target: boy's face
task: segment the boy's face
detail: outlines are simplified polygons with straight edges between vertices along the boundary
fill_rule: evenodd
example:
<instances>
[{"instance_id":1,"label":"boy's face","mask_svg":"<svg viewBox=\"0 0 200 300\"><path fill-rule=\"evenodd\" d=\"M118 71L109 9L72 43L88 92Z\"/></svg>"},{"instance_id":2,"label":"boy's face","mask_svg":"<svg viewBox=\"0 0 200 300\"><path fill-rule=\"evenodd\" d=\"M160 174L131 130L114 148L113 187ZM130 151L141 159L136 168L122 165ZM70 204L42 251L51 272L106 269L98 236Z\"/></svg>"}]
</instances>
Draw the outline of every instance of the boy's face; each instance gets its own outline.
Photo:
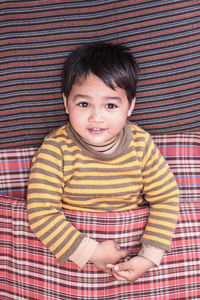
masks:
<instances>
[{"instance_id":1,"label":"boy's face","mask_svg":"<svg viewBox=\"0 0 200 300\"><path fill-rule=\"evenodd\" d=\"M115 139L115 138L124 126L128 116L130 116L135 104L135 99L133 99L131 105L129 104L125 90L118 87L114 90L110 88L99 78L93 74L91 74L84 78L77 83L73 85L68 99L64 98L66 111L69 115L69 119L71 124L74 129L87 143L98 146L103 146Z\"/></svg>"}]
</instances>

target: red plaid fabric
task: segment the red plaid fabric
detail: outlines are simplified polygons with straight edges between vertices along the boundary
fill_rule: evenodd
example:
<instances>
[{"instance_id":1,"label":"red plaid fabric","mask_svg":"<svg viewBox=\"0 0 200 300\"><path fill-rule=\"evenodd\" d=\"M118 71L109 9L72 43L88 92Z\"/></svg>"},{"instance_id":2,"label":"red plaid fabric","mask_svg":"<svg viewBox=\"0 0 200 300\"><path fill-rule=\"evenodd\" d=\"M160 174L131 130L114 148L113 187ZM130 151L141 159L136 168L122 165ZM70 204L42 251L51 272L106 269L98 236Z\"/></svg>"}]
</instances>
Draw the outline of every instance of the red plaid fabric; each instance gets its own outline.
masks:
<instances>
[{"instance_id":1,"label":"red plaid fabric","mask_svg":"<svg viewBox=\"0 0 200 300\"><path fill-rule=\"evenodd\" d=\"M30 169L32 158L37 149L33 147L29 147L25 148L13 149L0 150L0 194L21 199L25 199L26 197L27 186Z\"/></svg>"},{"instance_id":2,"label":"red plaid fabric","mask_svg":"<svg viewBox=\"0 0 200 300\"><path fill-rule=\"evenodd\" d=\"M200 203L182 203L180 216L173 242L171 252L166 254L159 268L154 268L134 283L120 283L110 276L98 270L92 265L88 263L81 271L71 261L59 266L56 260L38 240L30 230L27 219L26 206L25 202L4 197L0 198L1 247L0 251L1 263L0 276L1 280L0 293L0 299L35 299L40 300L92 299L118 300L125 299L131 300L138 299L155 300L178 299L200 299L200 238L199 234L200 214ZM146 225L148 214L148 208L142 208L137 210L121 213L109 213L103 214L66 212L66 215L74 225L89 236L98 240L113 239L119 243L121 247L127 249L132 256L137 253L140 246L138 241Z\"/></svg>"},{"instance_id":3,"label":"red plaid fabric","mask_svg":"<svg viewBox=\"0 0 200 300\"><path fill-rule=\"evenodd\" d=\"M200 133L179 133L175 134L152 135L153 138L163 156L165 157L170 167L174 174L180 189L180 198L181 202L200 202Z\"/></svg>"},{"instance_id":4,"label":"red plaid fabric","mask_svg":"<svg viewBox=\"0 0 200 300\"><path fill-rule=\"evenodd\" d=\"M154 140L167 160L174 173L180 189L181 211L172 246L172 251L164 256L162 263L158 269L154 268L135 283L119 283L109 276L99 271L93 266L88 264L81 270L77 269L75 264L68 262L60 266L50 252L41 244L30 230L27 218L25 198L28 178L32 157L37 149L32 147L12 150L4 150L0 152L1 157L0 168L0 183L1 193L10 197L2 196L0 203L0 260L0 299L28 299L45 299L49 300L64 299L121 299L133 300L138 299L154 300L183 299L200 299L200 236L199 232L200 216L200 134L196 133L153 135ZM114 239L124 248L128 249L131 255L136 255L140 246L138 241L145 227L148 215L148 209L140 209L135 211L116 214L92 214L84 213L80 215L73 212L66 212L67 216L76 227L97 240ZM18 201L12 197L19 197Z\"/></svg>"}]
</instances>

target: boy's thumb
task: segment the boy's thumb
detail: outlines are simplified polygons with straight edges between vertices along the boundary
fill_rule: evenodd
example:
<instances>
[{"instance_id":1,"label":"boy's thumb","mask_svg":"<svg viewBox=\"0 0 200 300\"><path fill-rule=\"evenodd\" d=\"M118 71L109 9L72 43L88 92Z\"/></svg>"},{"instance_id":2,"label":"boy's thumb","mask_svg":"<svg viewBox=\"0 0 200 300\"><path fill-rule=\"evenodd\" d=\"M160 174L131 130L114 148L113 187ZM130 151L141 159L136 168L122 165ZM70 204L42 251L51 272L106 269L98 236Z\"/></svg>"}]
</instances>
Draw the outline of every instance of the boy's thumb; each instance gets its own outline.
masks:
<instances>
[{"instance_id":1,"label":"boy's thumb","mask_svg":"<svg viewBox=\"0 0 200 300\"><path fill-rule=\"evenodd\" d=\"M114 270L117 271L126 271L128 268L128 263L127 262L123 262L121 263L120 263L114 266Z\"/></svg>"},{"instance_id":2,"label":"boy's thumb","mask_svg":"<svg viewBox=\"0 0 200 300\"><path fill-rule=\"evenodd\" d=\"M120 251L122 252L122 257L124 258L128 255L128 251L124 250Z\"/></svg>"},{"instance_id":3,"label":"boy's thumb","mask_svg":"<svg viewBox=\"0 0 200 300\"><path fill-rule=\"evenodd\" d=\"M121 254L121 258L125 258L128 254L128 251L124 250L121 250L119 245L116 243L115 246L117 250L120 250Z\"/></svg>"}]
</instances>

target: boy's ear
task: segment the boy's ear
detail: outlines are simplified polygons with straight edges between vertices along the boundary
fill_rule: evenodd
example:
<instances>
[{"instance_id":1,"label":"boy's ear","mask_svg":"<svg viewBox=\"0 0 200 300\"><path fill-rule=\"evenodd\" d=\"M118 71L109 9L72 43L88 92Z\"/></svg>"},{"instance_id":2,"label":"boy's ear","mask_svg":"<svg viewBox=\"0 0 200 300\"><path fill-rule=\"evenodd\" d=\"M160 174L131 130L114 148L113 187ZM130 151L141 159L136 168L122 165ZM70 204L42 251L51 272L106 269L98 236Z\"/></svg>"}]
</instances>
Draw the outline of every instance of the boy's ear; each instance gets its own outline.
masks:
<instances>
[{"instance_id":1,"label":"boy's ear","mask_svg":"<svg viewBox=\"0 0 200 300\"><path fill-rule=\"evenodd\" d=\"M65 95L63 93L64 104L66 113L68 114L68 108L67 99Z\"/></svg>"},{"instance_id":2,"label":"boy's ear","mask_svg":"<svg viewBox=\"0 0 200 300\"><path fill-rule=\"evenodd\" d=\"M135 106L136 98L136 97L132 99L131 104L128 110L128 117L131 116L133 110Z\"/></svg>"}]
</instances>

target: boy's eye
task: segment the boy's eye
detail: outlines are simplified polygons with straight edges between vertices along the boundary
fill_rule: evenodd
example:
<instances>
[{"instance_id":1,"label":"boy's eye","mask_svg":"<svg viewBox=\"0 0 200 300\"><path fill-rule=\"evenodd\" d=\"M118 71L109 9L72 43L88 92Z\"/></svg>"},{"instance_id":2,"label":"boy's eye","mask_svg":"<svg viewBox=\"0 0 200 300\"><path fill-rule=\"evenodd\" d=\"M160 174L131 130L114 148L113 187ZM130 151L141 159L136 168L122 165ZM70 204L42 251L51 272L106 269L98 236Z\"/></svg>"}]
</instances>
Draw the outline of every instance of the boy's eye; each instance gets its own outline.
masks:
<instances>
[{"instance_id":1,"label":"boy's eye","mask_svg":"<svg viewBox=\"0 0 200 300\"><path fill-rule=\"evenodd\" d=\"M90 105L86 102L80 102L78 105L81 107L88 107Z\"/></svg>"},{"instance_id":2,"label":"boy's eye","mask_svg":"<svg viewBox=\"0 0 200 300\"><path fill-rule=\"evenodd\" d=\"M111 109L118 107L114 104L110 103L109 103L106 105L106 108Z\"/></svg>"}]
</instances>

